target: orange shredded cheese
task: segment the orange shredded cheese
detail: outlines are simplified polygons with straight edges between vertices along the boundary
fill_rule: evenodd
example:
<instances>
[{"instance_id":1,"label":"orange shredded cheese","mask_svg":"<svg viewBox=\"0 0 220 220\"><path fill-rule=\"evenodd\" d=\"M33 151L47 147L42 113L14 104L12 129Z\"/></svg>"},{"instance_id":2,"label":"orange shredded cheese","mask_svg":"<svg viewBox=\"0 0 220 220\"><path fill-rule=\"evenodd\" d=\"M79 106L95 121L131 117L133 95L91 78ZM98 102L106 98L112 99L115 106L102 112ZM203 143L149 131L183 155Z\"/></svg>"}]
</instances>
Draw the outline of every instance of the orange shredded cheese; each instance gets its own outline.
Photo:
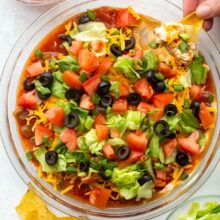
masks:
<instances>
[{"instance_id":1,"label":"orange shredded cheese","mask_svg":"<svg viewBox=\"0 0 220 220\"><path fill-rule=\"evenodd\" d=\"M70 191L74 188L74 185L69 185L69 186L65 188L65 189L61 191L61 194L65 194Z\"/></svg>"}]
</instances>

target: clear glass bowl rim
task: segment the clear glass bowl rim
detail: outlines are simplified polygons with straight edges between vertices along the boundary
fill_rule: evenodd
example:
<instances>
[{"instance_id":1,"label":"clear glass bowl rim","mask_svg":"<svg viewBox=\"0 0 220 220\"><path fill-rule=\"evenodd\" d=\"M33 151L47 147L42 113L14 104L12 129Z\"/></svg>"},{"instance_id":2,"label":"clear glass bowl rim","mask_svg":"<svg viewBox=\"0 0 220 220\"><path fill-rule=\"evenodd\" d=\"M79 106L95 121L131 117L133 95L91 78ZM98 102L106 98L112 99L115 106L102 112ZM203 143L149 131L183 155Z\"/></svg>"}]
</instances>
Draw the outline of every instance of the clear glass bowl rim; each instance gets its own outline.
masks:
<instances>
[{"instance_id":1,"label":"clear glass bowl rim","mask_svg":"<svg viewBox=\"0 0 220 220\"><path fill-rule=\"evenodd\" d=\"M28 173L26 168L21 160L16 153L16 149L9 148L6 146L10 144L14 145L13 140L10 139L10 131L9 124L7 116L8 100L5 95L5 97L1 97L1 106L6 106L6 108L1 110L2 115L6 116L7 118L1 117L1 134L4 146L7 154L12 164L17 172L28 186L34 190L37 194L49 204L58 209L70 215L73 213L73 209L70 208L66 203L59 199L55 197L51 191L40 186L36 183L36 179ZM156 207L146 210L138 211L132 213L128 215L122 215L128 219L137 219L133 216L137 215L138 217L142 216L150 218L160 215L174 207L183 201L187 198L199 188L205 181L214 169L217 164L220 153L220 151L217 147L217 142L219 134L219 129L220 128L216 127L215 132L216 143L214 143L215 147L209 159L212 158L213 160L209 162L203 174L202 173L198 174L196 179L189 184L188 188L183 191L169 200L161 204ZM21 53L23 49L20 43L24 35L29 31L44 18L53 16L53 12L69 4L72 1L70 0L60 4L39 17L22 35L15 45L10 54L6 62L5 66L3 70L3 74L1 82L1 94L4 94L6 90L8 93L8 87L10 79L8 79L6 73L8 72L12 73L9 68L9 63L16 65L16 61L18 58L19 53ZM80 215L87 214L92 216L96 216L94 219L105 217L109 217L115 218L121 216L121 214L117 214L111 213L114 209L109 209L109 213L103 212L99 210L92 211L89 209L80 208L73 205L72 208L75 208L76 213ZM88 1L84 0L78 5L88 4L87 3L100 1L98 0L92 0ZM171 4L179 10L179 7L170 2L165 0L161 0L161 2L165 2ZM220 97L219 93L219 89L218 82L215 82L217 89L217 97ZM219 124L219 116L218 116L216 124ZM219 68L217 67L217 71L219 75ZM218 104L218 109L220 109L219 106L219 101ZM209 37L214 44L210 36ZM214 46L216 50L219 50ZM16 53L18 55L15 57Z\"/></svg>"}]
</instances>

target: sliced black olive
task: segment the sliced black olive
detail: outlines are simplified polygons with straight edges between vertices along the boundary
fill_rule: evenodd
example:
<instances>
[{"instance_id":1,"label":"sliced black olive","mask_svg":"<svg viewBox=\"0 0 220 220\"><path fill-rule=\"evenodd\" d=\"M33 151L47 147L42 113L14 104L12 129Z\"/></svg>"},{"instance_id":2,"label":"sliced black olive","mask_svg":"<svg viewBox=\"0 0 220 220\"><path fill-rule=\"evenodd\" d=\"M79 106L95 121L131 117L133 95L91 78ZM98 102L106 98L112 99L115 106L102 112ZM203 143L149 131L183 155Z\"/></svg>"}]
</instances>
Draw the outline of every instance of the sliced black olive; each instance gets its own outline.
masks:
<instances>
[{"instance_id":1,"label":"sliced black olive","mask_svg":"<svg viewBox=\"0 0 220 220\"><path fill-rule=\"evenodd\" d=\"M84 162L86 163L81 162L79 166L80 171L85 172L87 172L89 169L89 162Z\"/></svg>"},{"instance_id":2,"label":"sliced black olive","mask_svg":"<svg viewBox=\"0 0 220 220\"><path fill-rule=\"evenodd\" d=\"M105 107L112 106L113 102L113 99L111 95L109 94L105 95L100 97L99 106L102 107L107 108Z\"/></svg>"},{"instance_id":3,"label":"sliced black olive","mask_svg":"<svg viewBox=\"0 0 220 220\"><path fill-rule=\"evenodd\" d=\"M69 128L75 128L79 123L79 118L77 114L73 112L72 112L66 116L65 119L65 126L67 126Z\"/></svg>"},{"instance_id":4,"label":"sliced black olive","mask_svg":"<svg viewBox=\"0 0 220 220\"><path fill-rule=\"evenodd\" d=\"M148 82L152 84L155 84L159 81L156 77L156 72L153 70L148 70L146 73L146 77Z\"/></svg>"},{"instance_id":5,"label":"sliced black olive","mask_svg":"<svg viewBox=\"0 0 220 220\"><path fill-rule=\"evenodd\" d=\"M129 40L125 40L125 51L127 51L134 48L135 46L135 38L131 37Z\"/></svg>"},{"instance_id":6,"label":"sliced black olive","mask_svg":"<svg viewBox=\"0 0 220 220\"><path fill-rule=\"evenodd\" d=\"M161 93L159 92L164 92L166 88L166 85L164 81L162 80L161 80L157 82L153 87L156 92Z\"/></svg>"},{"instance_id":7,"label":"sliced black olive","mask_svg":"<svg viewBox=\"0 0 220 220\"><path fill-rule=\"evenodd\" d=\"M41 94L38 90L37 93L38 97L42 100L46 100L50 98L51 94L51 93L43 95L44 94Z\"/></svg>"},{"instance_id":8,"label":"sliced black olive","mask_svg":"<svg viewBox=\"0 0 220 220\"><path fill-rule=\"evenodd\" d=\"M192 101L191 105L190 106L191 110L192 108L192 113L198 118L199 118L200 104L198 101Z\"/></svg>"},{"instance_id":9,"label":"sliced black olive","mask_svg":"<svg viewBox=\"0 0 220 220\"><path fill-rule=\"evenodd\" d=\"M171 117L169 116L173 116L177 114L177 109L176 105L172 104L168 104L168 106L167 104L164 110L164 114L165 112L166 116Z\"/></svg>"},{"instance_id":10,"label":"sliced black olive","mask_svg":"<svg viewBox=\"0 0 220 220\"><path fill-rule=\"evenodd\" d=\"M118 159L122 160L126 160L129 156L131 152L129 147L125 146L121 146L123 147L119 147L116 154Z\"/></svg>"},{"instance_id":11,"label":"sliced black olive","mask_svg":"<svg viewBox=\"0 0 220 220\"><path fill-rule=\"evenodd\" d=\"M132 93L130 93L127 98L128 103L132 105L136 106L141 102L141 98L140 95L134 92Z\"/></svg>"},{"instance_id":12,"label":"sliced black olive","mask_svg":"<svg viewBox=\"0 0 220 220\"><path fill-rule=\"evenodd\" d=\"M63 40L61 41L66 41L69 45L70 47L72 44L73 39L68 35L64 34L60 34L58 37L58 39Z\"/></svg>"},{"instance_id":13,"label":"sliced black olive","mask_svg":"<svg viewBox=\"0 0 220 220\"><path fill-rule=\"evenodd\" d=\"M187 154L183 152L179 151L178 150L176 157L176 162L181 166L187 166L185 165L189 164L189 158Z\"/></svg>"},{"instance_id":14,"label":"sliced black olive","mask_svg":"<svg viewBox=\"0 0 220 220\"><path fill-rule=\"evenodd\" d=\"M105 95L109 93L109 91L111 84L110 82L106 81L102 80L104 81L102 81L99 83L97 93L100 95Z\"/></svg>"},{"instance_id":15,"label":"sliced black olive","mask_svg":"<svg viewBox=\"0 0 220 220\"><path fill-rule=\"evenodd\" d=\"M51 166L56 164L58 160L58 153L55 151L48 151L45 155L45 160L47 164Z\"/></svg>"},{"instance_id":16,"label":"sliced black olive","mask_svg":"<svg viewBox=\"0 0 220 220\"><path fill-rule=\"evenodd\" d=\"M168 123L164 120L158 120L158 121L154 123L153 128L154 133L158 136L161 137L162 137L166 136L169 132L169 127Z\"/></svg>"},{"instance_id":17,"label":"sliced black olive","mask_svg":"<svg viewBox=\"0 0 220 220\"><path fill-rule=\"evenodd\" d=\"M80 24L84 24L89 22L90 20L90 19L87 14L82 14L79 18L78 23Z\"/></svg>"},{"instance_id":18,"label":"sliced black olive","mask_svg":"<svg viewBox=\"0 0 220 220\"><path fill-rule=\"evenodd\" d=\"M122 50L121 50L120 46L119 46L116 44L112 44L110 48L111 53L116 57L122 56L123 54Z\"/></svg>"},{"instance_id":19,"label":"sliced black olive","mask_svg":"<svg viewBox=\"0 0 220 220\"><path fill-rule=\"evenodd\" d=\"M30 91L35 89L35 85L32 81L31 77L28 77L24 79L23 83L23 87L26 91Z\"/></svg>"},{"instance_id":20,"label":"sliced black olive","mask_svg":"<svg viewBox=\"0 0 220 220\"><path fill-rule=\"evenodd\" d=\"M73 88L75 89L70 89L66 91L65 97L69 100L73 100L78 103L80 102L82 94L82 91L78 89L77 89Z\"/></svg>"},{"instance_id":21,"label":"sliced black olive","mask_svg":"<svg viewBox=\"0 0 220 220\"><path fill-rule=\"evenodd\" d=\"M176 138L176 134L174 132L170 132L166 137L170 139L175 139Z\"/></svg>"},{"instance_id":22,"label":"sliced black olive","mask_svg":"<svg viewBox=\"0 0 220 220\"><path fill-rule=\"evenodd\" d=\"M42 85L42 86L47 87L49 87L53 82L54 78L52 74L48 72L44 72L43 75L42 73L39 79L39 80Z\"/></svg>"},{"instance_id":23,"label":"sliced black olive","mask_svg":"<svg viewBox=\"0 0 220 220\"><path fill-rule=\"evenodd\" d=\"M147 182L151 181L154 179L148 174L144 174L143 176L138 179L138 183L142 186L143 185Z\"/></svg>"}]
</instances>

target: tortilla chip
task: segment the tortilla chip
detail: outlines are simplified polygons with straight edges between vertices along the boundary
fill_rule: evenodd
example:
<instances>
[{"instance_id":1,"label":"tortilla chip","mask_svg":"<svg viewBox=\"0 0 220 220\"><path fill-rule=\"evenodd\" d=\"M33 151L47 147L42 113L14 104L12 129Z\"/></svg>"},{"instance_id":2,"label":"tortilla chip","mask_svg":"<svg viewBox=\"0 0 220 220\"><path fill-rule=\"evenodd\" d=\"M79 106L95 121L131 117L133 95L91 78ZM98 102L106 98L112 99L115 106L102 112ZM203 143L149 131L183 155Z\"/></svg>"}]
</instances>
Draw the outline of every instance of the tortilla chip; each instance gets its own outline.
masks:
<instances>
[{"instance_id":1,"label":"tortilla chip","mask_svg":"<svg viewBox=\"0 0 220 220\"><path fill-rule=\"evenodd\" d=\"M45 202L39 198L36 194L29 190L24 194L24 195L20 203L16 208L17 213L18 213L23 220L79 220L79 218L71 217L58 217L51 212L46 206Z\"/></svg>"},{"instance_id":2,"label":"tortilla chip","mask_svg":"<svg viewBox=\"0 0 220 220\"><path fill-rule=\"evenodd\" d=\"M186 16L180 21L178 21L184 25L188 25L193 27L193 31L195 35L198 35L199 30L202 28L203 23L203 19L198 17L196 14L195 10L194 12L193 12Z\"/></svg>"}]
</instances>

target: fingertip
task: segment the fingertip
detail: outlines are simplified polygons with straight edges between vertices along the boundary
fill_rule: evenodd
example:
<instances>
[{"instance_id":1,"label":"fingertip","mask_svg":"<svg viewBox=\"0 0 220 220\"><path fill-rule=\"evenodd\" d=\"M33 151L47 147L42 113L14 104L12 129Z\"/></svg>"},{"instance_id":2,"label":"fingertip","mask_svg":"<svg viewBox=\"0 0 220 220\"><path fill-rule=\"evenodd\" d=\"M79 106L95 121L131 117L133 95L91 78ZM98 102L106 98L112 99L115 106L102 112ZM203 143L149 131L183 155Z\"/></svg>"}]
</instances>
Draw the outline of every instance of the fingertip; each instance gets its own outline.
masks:
<instances>
[{"instance_id":1,"label":"fingertip","mask_svg":"<svg viewBox=\"0 0 220 220\"><path fill-rule=\"evenodd\" d=\"M203 27L205 31L210 31L212 29L213 23L213 18L211 18L206 20L205 20L203 24Z\"/></svg>"}]
</instances>

